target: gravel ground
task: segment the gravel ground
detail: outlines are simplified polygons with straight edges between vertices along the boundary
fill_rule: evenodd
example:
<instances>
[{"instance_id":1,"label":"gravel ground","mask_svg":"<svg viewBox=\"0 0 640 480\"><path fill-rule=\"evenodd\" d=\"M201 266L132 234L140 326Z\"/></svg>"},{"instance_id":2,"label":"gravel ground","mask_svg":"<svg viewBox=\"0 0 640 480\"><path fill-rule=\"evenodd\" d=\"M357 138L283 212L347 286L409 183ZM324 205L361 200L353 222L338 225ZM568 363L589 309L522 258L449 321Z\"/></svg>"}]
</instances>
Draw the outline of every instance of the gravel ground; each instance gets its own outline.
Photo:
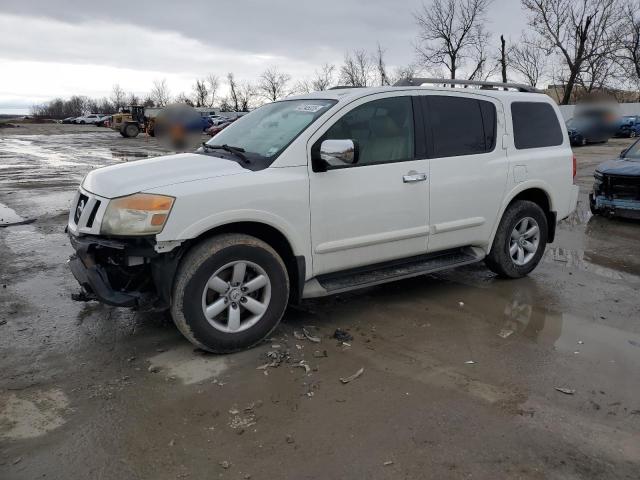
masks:
<instances>
[{"instance_id":1,"label":"gravel ground","mask_svg":"<svg viewBox=\"0 0 640 480\"><path fill-rule=\"evenodd\" d=\"M549 245L543 262L529 277L515 281L500 280L479 265L308 302L288 310L282 324L269 341L251 351L216 357L196 350L184 340L165 314L143 314L70 300L78 288L64 262L72 251L63 231L70 199L84 174L94 168L167 152L151 138L122 139L115 131L86 126L34 125L0 131L0 218L35 219L34 223L0 228L0 478L7 479L213 479L335 479L510 478L533 479L636 479L640 470L640 223L591 217L586 197L596 164L617 154L630 140L619 140L577 149L581 195L577 212L560 225L555 244ZM319 344L297 338L304 325L321 340ZM355 337L346 344L331 337L338 327ZM364 368L362 375L346 385L339 381ZM258 369L276 357L274 366Z\"/></svg>"}]
</instances>

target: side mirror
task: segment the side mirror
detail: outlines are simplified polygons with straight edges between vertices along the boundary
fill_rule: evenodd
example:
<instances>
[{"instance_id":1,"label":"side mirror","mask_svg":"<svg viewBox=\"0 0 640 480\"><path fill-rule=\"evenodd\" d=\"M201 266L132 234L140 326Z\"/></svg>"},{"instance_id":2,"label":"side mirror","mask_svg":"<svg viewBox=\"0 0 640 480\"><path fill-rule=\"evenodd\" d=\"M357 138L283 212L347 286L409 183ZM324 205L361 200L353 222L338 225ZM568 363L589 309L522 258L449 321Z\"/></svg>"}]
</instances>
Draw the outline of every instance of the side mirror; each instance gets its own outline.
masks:
<instances>
[{"instance_id":1,"label":"side mirror","mask_svg":"<svg viewBox=\"0 0 640 480\"><path fill-rule=\"evenodd\" d=\"M325 162L328 166L337 167L355 164L358 160L358 154L357 147L354 141L350 139L331 139L322 141L320 148L320 159Z\"/></svg>"}]
</instances>

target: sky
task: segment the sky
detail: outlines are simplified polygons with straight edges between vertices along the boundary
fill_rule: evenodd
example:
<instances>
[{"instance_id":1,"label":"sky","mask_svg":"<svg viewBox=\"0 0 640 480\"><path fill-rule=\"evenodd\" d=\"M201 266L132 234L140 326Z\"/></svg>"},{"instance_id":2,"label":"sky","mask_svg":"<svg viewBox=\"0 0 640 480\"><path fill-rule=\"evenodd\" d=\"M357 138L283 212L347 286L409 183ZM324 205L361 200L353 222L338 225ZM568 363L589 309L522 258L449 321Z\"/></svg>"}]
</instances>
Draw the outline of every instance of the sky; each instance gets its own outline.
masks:
<instances>
[{"instance_id":1,"label":"sky","mask_svg":"<svg viewBox=\"0 0 640 480\"><path fill-rule=\"evenodd\" d=\"M364 49L373 52L379 42L385 50L386 62L391 69L415 62L415 41L417 29L413 15L423 3L428 7L431 0L328 0L312 2L305 0L186 0L179 1L111 0L104 2L64 0L0 0L0 111L14 108L25 109L56 97L68 97L75 94L97 97L109 96L114 84L118 83L124 90L141 96L150 91L153 81L165 78L173 95L183 92L190 96L195 79L212 73L222 77L232 71L239 80L254 81L264 69L275 67L297 79L311 78L315 70L325 62L340 65L347 50ZM485 27L493 33L496 45L500 34L516 40L527 25L518 0L493 0Z\"/></svg>"}]
</instances>

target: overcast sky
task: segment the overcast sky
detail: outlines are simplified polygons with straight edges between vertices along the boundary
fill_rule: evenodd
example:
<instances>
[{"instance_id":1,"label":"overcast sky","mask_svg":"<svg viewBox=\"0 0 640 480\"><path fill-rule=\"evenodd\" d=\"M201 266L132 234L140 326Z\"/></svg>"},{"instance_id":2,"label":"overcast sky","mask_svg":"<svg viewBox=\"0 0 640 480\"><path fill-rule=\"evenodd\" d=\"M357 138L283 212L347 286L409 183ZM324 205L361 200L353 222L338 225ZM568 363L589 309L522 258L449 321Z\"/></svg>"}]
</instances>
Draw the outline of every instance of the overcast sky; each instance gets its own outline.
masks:
<instances>
[{"instance_id":1,"label":"overcast sky","mask_svg":"<svg viewBox=\"0 0 640 480\"><path fill-rule=\"evenodd\" d=\"M420 6L422 0L325 0L312 2L303 0L232 0L154 1L108 0L103 2L63 0L0 0L0 108L29 106L59 96L66 97L77 94L95 97L108 96L114 83L118 83L127 91L142 95L149 91L154 79L166 78L173 95L183 92L191 95L193 80L213 72L222 77L231 70L239 79L252 80L267 67L275 66L297 78L311 77L315 69L324 62L340 64L346 50L361 49L374 50L378 41L386 50L386 61L390 67L409 64L415 60L413 43L417 33L413 14ZM489 12L487 28L497 38L502 33L515 40L527 26L518 0L494 0Z\"/></svg>"}]
</instances>

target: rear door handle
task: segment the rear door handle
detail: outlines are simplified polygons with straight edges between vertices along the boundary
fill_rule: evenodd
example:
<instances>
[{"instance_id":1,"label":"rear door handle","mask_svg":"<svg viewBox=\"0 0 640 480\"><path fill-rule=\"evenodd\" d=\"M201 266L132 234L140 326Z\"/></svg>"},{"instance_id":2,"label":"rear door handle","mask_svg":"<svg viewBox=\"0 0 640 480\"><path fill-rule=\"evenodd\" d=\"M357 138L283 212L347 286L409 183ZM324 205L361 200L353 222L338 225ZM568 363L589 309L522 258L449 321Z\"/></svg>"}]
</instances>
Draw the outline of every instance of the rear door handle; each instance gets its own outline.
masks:
<instances>
[{"instance_id":1,"label":"rear door handle","mask_svg":"<svg viewBox=\"0 0 640 480\"><path fill-rule=\"evenodd\" d=\"M411 183L425 181L427 180L427 175L424 173L415 173L411 172L408 174L403 176L403 182L406 183Z\"/></svg>"}]
</instances>

